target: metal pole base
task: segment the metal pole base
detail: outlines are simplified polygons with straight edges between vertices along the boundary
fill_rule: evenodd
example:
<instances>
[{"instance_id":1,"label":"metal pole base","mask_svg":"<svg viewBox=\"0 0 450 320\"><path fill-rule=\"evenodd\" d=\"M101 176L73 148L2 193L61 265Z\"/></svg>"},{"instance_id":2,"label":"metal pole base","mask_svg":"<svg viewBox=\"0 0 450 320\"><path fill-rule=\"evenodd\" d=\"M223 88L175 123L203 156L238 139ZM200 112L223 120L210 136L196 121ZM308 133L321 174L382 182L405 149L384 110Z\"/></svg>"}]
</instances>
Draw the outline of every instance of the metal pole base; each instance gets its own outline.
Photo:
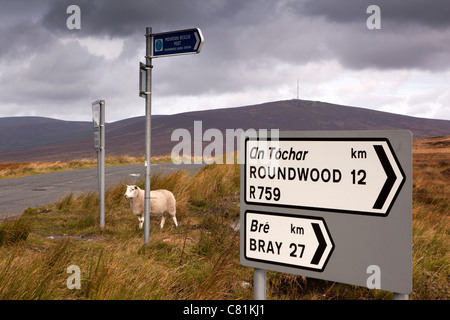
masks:
<instances>
[{"instance_id":1,"label":"metal pole base","mask_svg":"<svg viewBox=\"0 0 450 320\"><path fill-rule=\"evenodd\" d=\"M267 270L254 268L254 300L266 300L266 271Z\"/></svg>"},{"instance_id":2,"label":"metal pole base","mask_svg":"<svg viewBox=\"0 0 450 320\"><path fill-rule=\"evenodd\" d=\"M393 300L409 300L409 295L407 294L395 293L394 291L393 296Z\"/></svg>"}]
</instances>

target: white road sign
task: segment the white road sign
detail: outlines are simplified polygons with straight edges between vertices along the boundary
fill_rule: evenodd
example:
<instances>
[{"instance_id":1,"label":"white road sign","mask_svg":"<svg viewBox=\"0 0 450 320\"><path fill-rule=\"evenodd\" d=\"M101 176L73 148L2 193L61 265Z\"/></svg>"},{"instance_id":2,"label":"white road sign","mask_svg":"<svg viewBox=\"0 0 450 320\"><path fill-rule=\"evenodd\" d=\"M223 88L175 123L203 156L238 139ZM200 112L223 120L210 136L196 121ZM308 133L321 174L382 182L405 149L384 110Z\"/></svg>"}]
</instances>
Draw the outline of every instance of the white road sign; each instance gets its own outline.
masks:
<instances>
[{"instance_id":1,"label":"white road sign","mask_svg":"<svg viewBox=\"0 0 450 320\"><path fill-rule=\"evenodd\" d=\"M240 260L242 265L261 270L269 270L407 294L412 291L412 134L405 130L344 131L303 131L281 132L276 136L250 135L241 139L240 204Z\"/></svg>"},{"instance_id":2,"label":"white road sign","mask_svg":"<svg viewBox=\"0 0 450 320\"><path fill-rule=\"evenodd\" d=\"M248 138L245 143L245 201L249 204L270 205L301 208L305 209L387 216L405 180L405 176L388 140L383 138L281 138L273 141L266 139Z\"/></svg>"},{"instance_id":3,"label":"white road sign","mask_svg":"<svg viewBox=\"0 0 450 320\"><path fill-rule=\"evenodd\" d=\"M271 214L259 212L245 212L245 237L246 241L245 248L245 259L250 260L264 262L269 262L275 264L319 271L323 270L334 247L333 242L323 219L318 218L291 216L276 214Z\"/></svg>"}]
</instances>

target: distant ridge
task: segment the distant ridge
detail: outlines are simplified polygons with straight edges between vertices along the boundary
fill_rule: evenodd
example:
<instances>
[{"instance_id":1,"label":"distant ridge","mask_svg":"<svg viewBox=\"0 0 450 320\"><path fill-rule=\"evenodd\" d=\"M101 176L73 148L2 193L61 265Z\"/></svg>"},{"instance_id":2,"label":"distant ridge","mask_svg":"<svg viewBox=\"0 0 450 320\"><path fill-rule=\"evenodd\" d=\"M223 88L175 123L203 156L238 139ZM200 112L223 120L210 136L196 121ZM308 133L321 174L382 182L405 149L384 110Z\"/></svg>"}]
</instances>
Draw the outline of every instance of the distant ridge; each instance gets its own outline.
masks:
<instances>
[{"instance_id":1,"label":"distant ridge","mask_svg":"<svg viewBox=\"0 0 450 320\"><path fill-rule=\"evenodd\" d=\"M202 133L211 127L221 130L225 136L225 129L277 129L281 131L342 130L411 130L415 138L420 138L450 135L450 121L419 118L355 107L351 107L316 101L299 100L295 99L240 107L189 112L172 115L158 115L152 117L152 155L167 155L179 141L171 142L171 133L178 128L188 129L193 137L194 121L202 121ZM0 162L57 161L66 161L85 157L92 158L96 156L93 144L92 122L65 121L39 117L12 117L10 118L0 118ZM126 154L131 155L143 155L145 151L145 117L137 117L106 124L106 155Z\"/></svg>"},{"instance_id":2,"label":"distant ridge","mask_svg":"<svg viewBox=\"0 0 450 320\"><path fill-rule=\"evenodd\" d=\"M87 122L65 121L41 117L10 117L8 118L0 118L0 155L6 151L22 150L36 147L49 145L60 142L68 142L79 138L86 137L91 135L90 129L93 125Z\"/></svg>"}]
</instances>

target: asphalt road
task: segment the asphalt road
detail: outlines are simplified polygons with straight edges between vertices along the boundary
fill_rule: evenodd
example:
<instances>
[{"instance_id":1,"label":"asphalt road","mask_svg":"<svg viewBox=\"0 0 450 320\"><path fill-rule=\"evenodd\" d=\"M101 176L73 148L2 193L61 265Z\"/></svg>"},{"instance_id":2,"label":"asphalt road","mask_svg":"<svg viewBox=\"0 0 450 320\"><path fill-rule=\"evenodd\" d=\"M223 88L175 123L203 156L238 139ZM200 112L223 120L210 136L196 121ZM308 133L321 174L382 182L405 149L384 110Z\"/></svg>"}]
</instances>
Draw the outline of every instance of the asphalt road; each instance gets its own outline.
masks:
<instances>
[{"instance_id":1,"label":"asphalt road","mask_svg":"<svg viewBox=\"0 0 450 320\"><path fill-rule=\"evenodd\" d=\"M98 183L97 168L92 169L74 170L17 178L5 179L0 179L0 219L13 218L21 215L25 209L29 207L33 208L53 203L70 193L78 194L98 191ZM138 179L143 179L145 175L145 165L128 165L124 166L106 167L105 172L106 189L121 182L131 184L135 183ZM191 164L176 165L169 162L164 164L151 164L151 174L155 174L161 172L168 173L182 169L187 170L194 173L205 165Z\"/></svg>"}]
</instances>

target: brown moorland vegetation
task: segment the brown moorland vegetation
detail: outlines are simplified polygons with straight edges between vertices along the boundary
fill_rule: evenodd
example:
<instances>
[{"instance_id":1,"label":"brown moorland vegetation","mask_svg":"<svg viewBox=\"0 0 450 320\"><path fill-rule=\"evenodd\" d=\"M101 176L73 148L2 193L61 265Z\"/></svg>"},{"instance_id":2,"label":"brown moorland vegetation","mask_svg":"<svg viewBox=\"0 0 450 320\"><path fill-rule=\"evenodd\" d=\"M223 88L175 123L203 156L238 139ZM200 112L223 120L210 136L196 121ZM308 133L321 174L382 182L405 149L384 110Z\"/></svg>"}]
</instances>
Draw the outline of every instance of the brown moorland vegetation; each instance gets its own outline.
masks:
<instances>
[{"instance_id":1,"label":"brown moorland vegetation","mask_svg":"<svg viewBox=\"0 0 450 320\"><path fill-rule=\"evenodd\" d=\"M152 188L166 188L176 194L179 228L167 223L163 230L159 230L159 218L151 218L150 245L143 246L143 233L123 196L124 186L120 184L106 191L106 229L100 231L98 223L98 197L94 192L77 197L69 195L49 206L27 209L19 219L0 223L0 299L238 299L251 299L253 295L252 281L253 275L252 269L241 266L239 262L239 233L233 227L239 218L240 165L208 165L193 176L183 170L164 176L152 176ZM450 296L449 209L450 137L414 140L413 160L413 291L409 297L416 300L433 299L449 300ZM337 283L268 271L267 298L274 300L299 299L318 300L341 299L392 299L392 293ZM69 290L66 285L67 269L71 265L78 265L81 271L81 289Z\"/></svg>"}]
</instances>

